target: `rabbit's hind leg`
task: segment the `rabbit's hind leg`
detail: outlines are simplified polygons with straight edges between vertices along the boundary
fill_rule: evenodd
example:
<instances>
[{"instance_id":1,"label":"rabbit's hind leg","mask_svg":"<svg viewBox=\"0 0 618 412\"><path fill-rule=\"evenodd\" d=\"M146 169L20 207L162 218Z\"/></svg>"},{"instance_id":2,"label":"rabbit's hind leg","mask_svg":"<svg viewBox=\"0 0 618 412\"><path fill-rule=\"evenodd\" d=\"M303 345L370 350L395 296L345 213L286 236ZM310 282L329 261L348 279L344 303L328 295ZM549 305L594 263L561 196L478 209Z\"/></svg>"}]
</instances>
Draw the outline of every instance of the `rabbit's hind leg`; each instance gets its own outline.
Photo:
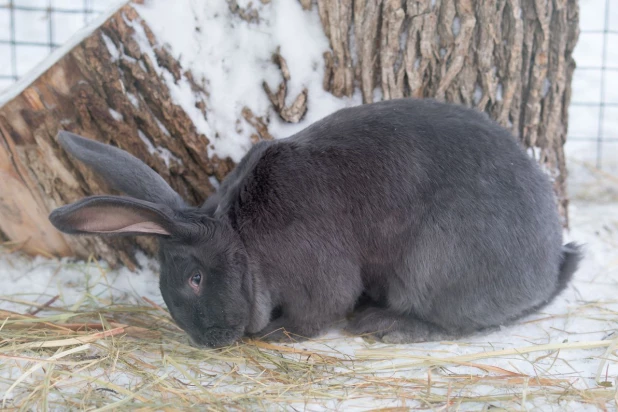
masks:
<instances>
[{"instance_id":1,"label":"rabbit's hind leg","mask_svg":"<svg viewBox=\"0 0 618 412\"><path fill-rule=\"evenodd\" d=\"M374 307L370 307L354 314L345 329L349 333L356 335L369 335L385 343L399 344L406 343L414 343L458 338L457 334L450 333L437 326L408 315L397 313L388 308Z\"/></svg>"}]
</instances>

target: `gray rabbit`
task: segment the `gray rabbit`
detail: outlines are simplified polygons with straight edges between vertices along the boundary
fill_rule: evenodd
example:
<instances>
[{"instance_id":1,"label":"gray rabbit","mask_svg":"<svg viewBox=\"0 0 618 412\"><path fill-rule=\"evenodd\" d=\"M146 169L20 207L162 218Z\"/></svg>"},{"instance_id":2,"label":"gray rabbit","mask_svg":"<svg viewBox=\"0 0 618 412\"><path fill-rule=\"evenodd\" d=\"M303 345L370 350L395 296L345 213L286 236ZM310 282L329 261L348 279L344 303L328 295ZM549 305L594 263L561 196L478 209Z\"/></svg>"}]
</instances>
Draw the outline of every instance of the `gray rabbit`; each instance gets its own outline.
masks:
<instances>
[{"instance_id":1,"label":"gray rabbit","mask_svg":"<svg viewBox=\"0 0 618 412\"><path fill-rule=\"evenodd\" d=\"M69 234L154 235L160 239L160 290L173 318L197 345L216 347L231 344L245 335L281 339L289 334L305 338L317 336L335 322L350 317L345 330L353 334L368 334L387 343L405 343L455 338L511 322L546 305L567 286L582 256L577 244L562 245L562 230L549 179L506 130L476 110L430 100L398 99L339 110L289 138L256 144L201 207L190 207L153 170L125 151L62 131L57 139L65 150L100 174L116 189L132 197L92 196L54 210L49 217L57 229Z\"/></svg>"}]
</instances>

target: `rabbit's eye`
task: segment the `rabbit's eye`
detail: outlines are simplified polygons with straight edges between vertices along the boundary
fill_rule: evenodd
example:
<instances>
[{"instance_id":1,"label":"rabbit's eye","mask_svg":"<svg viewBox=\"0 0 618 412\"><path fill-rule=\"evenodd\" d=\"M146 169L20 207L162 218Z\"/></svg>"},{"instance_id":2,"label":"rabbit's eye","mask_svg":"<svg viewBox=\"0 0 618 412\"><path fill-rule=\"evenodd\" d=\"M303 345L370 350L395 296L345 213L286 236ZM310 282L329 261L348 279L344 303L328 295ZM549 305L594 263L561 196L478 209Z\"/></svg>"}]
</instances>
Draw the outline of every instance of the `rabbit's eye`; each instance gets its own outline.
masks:
<instances>
[{"instance_id":1,"label":"rabbit's eye","mask_svg":"<svg viewBox=\"0 0 618 412\"><path fill-rule=\"evenodd\" d=\"M190 281L192 285L192 286L197 287L200 285L201 279L202 277L200 273L196 273L191 277Z\"/></svg>"}]
</instances>

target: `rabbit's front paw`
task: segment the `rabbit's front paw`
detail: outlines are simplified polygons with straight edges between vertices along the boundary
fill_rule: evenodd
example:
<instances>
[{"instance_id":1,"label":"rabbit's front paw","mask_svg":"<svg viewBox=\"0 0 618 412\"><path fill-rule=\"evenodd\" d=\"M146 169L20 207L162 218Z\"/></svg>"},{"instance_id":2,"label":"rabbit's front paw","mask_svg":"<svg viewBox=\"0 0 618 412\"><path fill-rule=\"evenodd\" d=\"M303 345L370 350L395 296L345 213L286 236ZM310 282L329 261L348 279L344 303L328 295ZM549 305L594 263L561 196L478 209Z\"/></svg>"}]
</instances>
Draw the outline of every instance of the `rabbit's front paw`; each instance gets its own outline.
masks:
<instances>
[{"instance_id":1,"label":"rabbit's front paw","mask_svg":"<svg viewBox=\"0 0 618 412\"><path fill-rule=\"evenodd\" d=\"M305 324L301 326L295 325L285 318L283 317L273 321L262 330L254 335L253 337L267 341L291 343L305 340L316 336L320 331L320 326Z\"/></svg>"}]
</instances>

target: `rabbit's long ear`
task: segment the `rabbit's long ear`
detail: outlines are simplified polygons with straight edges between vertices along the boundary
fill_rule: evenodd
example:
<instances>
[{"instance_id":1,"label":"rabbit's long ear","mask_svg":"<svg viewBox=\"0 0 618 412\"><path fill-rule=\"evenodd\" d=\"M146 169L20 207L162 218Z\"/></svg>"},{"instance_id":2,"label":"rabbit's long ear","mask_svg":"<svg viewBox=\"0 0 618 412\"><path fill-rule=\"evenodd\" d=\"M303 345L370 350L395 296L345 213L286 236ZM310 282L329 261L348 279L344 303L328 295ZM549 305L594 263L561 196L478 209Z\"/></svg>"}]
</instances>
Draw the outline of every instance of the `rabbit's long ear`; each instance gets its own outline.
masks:
<instances>
[{"instance_id":1,"label":"rabbit's long ear","mask_svg":"<svg viewBox=\"0 0 618 412\"><path fill-rule=\"evenodd\" d=\"M67 152L84 163L100 175L114 188L132 197L154 203L167 205L172 208L178 208L184 206L184 201L165 181L161 176L144 163L124 150L88 139L66 131L60 131L57 137L58 141Z\"/></svg>"},{"instance_id":2,"label":"rabbit's long ear","mask_svg":"<svg viewBox=\"0 0 618 412\"><path fill-rule=\"evenodd\" d=\"M71 204L56 209L50 214L49 219L56 228L64 233L75 234L128 235L150 235L169 236L181 232L183 225L174 219L172 208L136 199L116 196L91 196Z\"/></svg>"}]
</instances>

